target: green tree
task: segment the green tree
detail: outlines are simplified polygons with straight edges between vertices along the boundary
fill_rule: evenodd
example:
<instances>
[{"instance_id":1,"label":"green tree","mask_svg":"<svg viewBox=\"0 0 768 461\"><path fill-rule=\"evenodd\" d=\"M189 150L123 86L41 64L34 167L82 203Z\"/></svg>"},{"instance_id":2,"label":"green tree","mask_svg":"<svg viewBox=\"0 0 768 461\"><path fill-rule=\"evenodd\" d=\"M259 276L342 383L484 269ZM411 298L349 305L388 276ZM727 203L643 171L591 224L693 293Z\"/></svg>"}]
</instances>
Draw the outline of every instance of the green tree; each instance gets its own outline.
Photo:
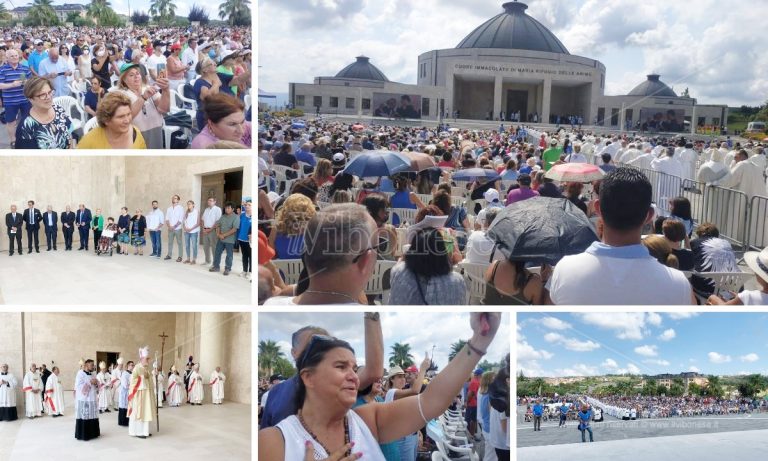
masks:
<instances>
[{"instance_id":1,"label":"green tree","mask_svg":"<svg viewBox=\"0 0 768 461\"><path fill-rule=\"evenodd\" d=\"M649 379L645 383L641 392L645 396L654 396L658 395L658 386L655 380Z\"/></svg>"},{"instance_id":2,"label":"green tree","mask_svg":"<svg viewBox=\"0 0 768 461\"><path fill-rule=\"evenodd\" d=\"M226 20L228 24L232 26L237 25L248 25L250 22L250 0L225 0L219 7L219 16L222 20Z\"/></svg>"},{"instance_id":3,"label":"green tree","mask_svg":"<svg viewBox=\"0 0 768 461\"><path fill-rule=\"evenodd\" d=\"M92 0L88 7L87 13L88 17L94 19L98 25L109 25L116 18L116 14L113 9L109 0Z\"/></svg>"},{"instance_id":4,"label":"green tree","mask_svg":"<svg viewBox=\"0 0 768 461\"><path fill-rule=\"evenodd\" d=\"M274 367L273 374L277 374L282 375L285 379L289 378L295 375L297 371L293 364L289 360L281 356L276 359Z\"/></svg>"},{"instance_id":5,"label":"green tree","mask_svg":"<svg viewBox=\"0 0 768 461\"><path fill-rule=\"evenodd\" d=\"M685 387L681 384L683 383L673 382L670 387L668 394L670 396L675 397L679 397L684 395L685 391Z\"/></svg>"},{"instance_id":6,"label":"green tree","mask_svg":"<svg viewBox=\"0 0 768 461\"><path fill-rule=\"evenodd\" d=\"M47 26L58 25L59 21L52 5L52 0L34 0L28 12L25 22L31 25L38 25Z\"/></svg>"},{"instance_id":7,"label":"green tree","mask_svg":"<svg viewBox=\"0 0 768 461\"><path fill-rule=\"evenodd\" d=\"M204 8L195 4L190 8L187 18L190 22L199 21L201 25L207 25L210 21L208 11Z\"/></svg>"},{"instance_id":8,"label":"green tree","mask_svg":"<svg viewBox=\"0 0 768 461\"><path fill-rule=\"evenodd\" d=\"M453 360L453 359L464 347L467 343L467 341L465 340L460 340L450 345L452 346L451 347L451 351L449 354L449 361Z\"/></svg>"},{"instance_id":9,"label":"green tree","mask_svg":"<svg viewBox=\"0 0 768 461\"><path fill-rule=\"evenodd\" d=\"M721 379L717 376L710 375L708 378L708 383L705 389L705 395L710 396L717 398L722 398L725 393Z\"/></svg>"},{"instance_id":10,"label":"green tree","mask_svg":"<svg viewBox=\"0 0 768 461\"><path fill-rule=\"evenodd\" d=\"M260 370L264 371L266 375L272 375L279 358L284 357L284 355L277 343L271 340L263 340L259 342L258 351L258 365Z\"/></svg>"},{"instance_id":11,"label":"green tree","mask_svg":"<svg viewBox=\"0 0 768 461\"><path fill-rule=\"evenodd\" d=\"M768 379L760 374L753 374L744 378L742 382L738 384L737 389L742 397L752 398L764 390L768 385Z\"/></svg>"},{"instance_id":12,"label":"green tree","mask_svg":"<svg viewBox=\"0 0 768 461\"><path fill-rule=\"evenodd\" d=\"M151 0L149 12L159 23L169 24L174 21L175 17L176 6L172 0Z\"/></svg>"},{"instance_id":13,"label":"green tree","mask_svg":"<svg viewBox=\"0 0 768 461\"><path fill-rule=\"evenodd\" d=\"M688 394L691 396L702 396L704 392L704 387L703 387L698 384L694 382L693 382L689 384L688 389Z\"/></svg>"},{"instance_id":14,"label":"green tree","mask_svg":"<svg viewBox=\"0 0 768 461\"><path fill-rule=\"evenodd\" d=\"M7 9L4 3L3 3L1 4L0 5L0 20L7 20L12 18L11 14L10 13Z\"/></svg>"},{"instance_id":15,"label":"green tree","mask_svg":"<svg viewBox=\"0 0 768 461\"><path fill-rule=\"evenodd\" d=\"M396 343L391 346L389 361L390 367L398 366L404 369L414 364L414 358L411 352L411 346L408 344Z\"/></svg>"},{"instance_id":16,"label":"green tree","mask_svg":"<svg viewBox=\"0 0 768 461\"><path fill-rule=\"evenodd\" d=\"M150 22L150 17L145 11L141 10L142 11L134 11L131 16L131 22L136 25L146 25Z\"/></svg>"}]
</instances>

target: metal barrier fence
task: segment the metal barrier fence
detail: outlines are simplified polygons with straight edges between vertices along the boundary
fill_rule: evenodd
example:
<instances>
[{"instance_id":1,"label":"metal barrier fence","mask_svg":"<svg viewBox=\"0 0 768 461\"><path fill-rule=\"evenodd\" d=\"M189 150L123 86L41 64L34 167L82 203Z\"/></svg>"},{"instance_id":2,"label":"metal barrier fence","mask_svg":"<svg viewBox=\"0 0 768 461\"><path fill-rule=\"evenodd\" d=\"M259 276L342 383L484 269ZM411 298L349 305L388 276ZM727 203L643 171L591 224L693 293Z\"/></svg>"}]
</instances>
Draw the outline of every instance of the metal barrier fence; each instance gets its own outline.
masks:
<instances>
[{"instance_id":1,"label":"metal barrier fence","mask_svg":"<svg viewBox=\"0 0 768 461\"><path fill-rule=\"evenodd\" d=\"M753 196L750 202L749 211L749 216L746 241L745 246L745 250L751 250L760 251L768 245L768 197L760 196Z\"/></svg>"}]
</instances>

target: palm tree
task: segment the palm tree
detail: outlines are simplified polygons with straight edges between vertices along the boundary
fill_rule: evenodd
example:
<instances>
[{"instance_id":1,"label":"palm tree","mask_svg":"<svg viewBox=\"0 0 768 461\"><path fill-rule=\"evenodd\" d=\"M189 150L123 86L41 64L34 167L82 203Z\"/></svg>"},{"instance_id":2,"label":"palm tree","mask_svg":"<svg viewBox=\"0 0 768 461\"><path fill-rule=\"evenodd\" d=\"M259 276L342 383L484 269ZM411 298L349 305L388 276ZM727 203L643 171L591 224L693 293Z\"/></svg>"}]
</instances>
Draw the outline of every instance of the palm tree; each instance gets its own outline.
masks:
<instances>
[{"instance_id":1,"label":"palm tree","mask_svg":"<svg viewBox=\"0 0 768 461\"><path fill-rule=\"evenodd\" d=\"M96 21L98 25L104 24L114 13L109 0L91 0L88 10L87 15L92 18Z\"/></svg>"},{"instance_id":2,"label":"palm tree","mask_svg":"<svg viewBox=\"0 0 768 461\"><path fill-rule=\"evenodd\" d=\"M150 7L149 11L152 16L158 18L161 22L164 21L171 22L175 17L176 6L173 2L173 0L151 0Z\"/></svg>"},{"instance_id":3,"label":"palm tree","mask_svg":"<svg viewBox=\"0 0 768 461\"><path fill-rule=\"evenodd\" d=\"M706 391L707 395L719 398L724 394L721 378L717 376L711 375L708 378L708 382L706 386Z\"/></svg>"},{"instance_id":4,"label":"palm tree","mask_svg":"<svg viewBox=\"0 0 768 461\"><path fill-rule=\"evenodd\" d=\"M452 346L451 347L451 351L449 354L449 361L453 360L454 357L463 349L467 342L466 340L460 340L450 345Z\"/></svg>"},{"instance_id":5,"label":"palm tree","mask_svg":"<svg viewBox=\"0 0 768 461\"><path fill-rule=\"evenodd\" d=\"M267 375L271 375L273 370L277 364L279 358L284 358L284 354L280 349L277 343L271 340L265 341L263 340L259 342L258 351L258 364L259 368L266 372Z\"/></svg>"},{"instance_id":6,"label":"palm tree","mask_svg":"<svg viewBox=\"0 0 768 461\"><path fill-rule=\"evenodd\" d=\"M228 25L235 25L235 22L238 18L243 17L249 13L250 9L250 0L225 0L219 7L219 17L222 19L227 19Z\"/></svg>"},{"instance_id":7,"label":"palm tree","mask_svg":"<svg viewBox=\"0 0 768 461\"><path fill-rule=\"evenodd\" d=\"M8 11L4 3L3 3L1 4L0 5L0 20L4 20L9 19L11 18L11 14Z\"/></svg>"},{"instance_id":8,"label":"palm tree","mask_svg":"<svg viewBox=\"0 0 768 461\"><path fill-rule=\"evenodd\" d=\"M54 25L58 23L58 19L52 5L52 0L34 0L30 9L29 9L27 17L33 24L40 25Z\"/></svg>"},{"instance_id":9,"label":"palm tree","mask_svg":"<svg viewBox=\"0 0 768 461\"><path fill-rule=\"evenodd\" d=\"M404 369L414 364L414 358L410 351L411 346L407 344L396 343L391 346L391 351L389 359L389 363L390 367L399 366Z\"/></svg>"}]
</instances>

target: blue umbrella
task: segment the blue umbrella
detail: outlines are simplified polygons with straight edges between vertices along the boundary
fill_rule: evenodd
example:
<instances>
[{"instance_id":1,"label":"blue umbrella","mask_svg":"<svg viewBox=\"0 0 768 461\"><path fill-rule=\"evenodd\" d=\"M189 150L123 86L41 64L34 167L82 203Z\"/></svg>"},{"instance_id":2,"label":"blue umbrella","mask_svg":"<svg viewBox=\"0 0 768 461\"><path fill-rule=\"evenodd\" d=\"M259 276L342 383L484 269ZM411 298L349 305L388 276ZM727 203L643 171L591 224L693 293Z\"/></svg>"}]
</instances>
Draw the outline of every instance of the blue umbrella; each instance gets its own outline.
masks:
<instances>
[{"instance_id":1,"label":"blue umbrella","mask_svg":"<svg viewBox=\"0 0 768 461\"><path fill-rule=\"evenodd\" d=\"M500 176L495 170L482 168L470 168L468 169L464 169L454 172L453 177L454 180L471 181L478 178L485 178L489 180L497 180Z\"/></svg>"},{"instance_id":2,"label":"blue umbrella","mask_svg":"<svg viewBox=\"0 0 768 461\"><path fill-rule=\"evenodd\" d=\"M402 154L392 151L380 150L359 154L352 159L344 170L345 173L361 177L373 177L390 176L396 173L410 169L410 160Z\"/></svg>"},{"instance_id":3,"label":"blue umbrella","mask_svg":"<svg viewBox=\"0 0 768 461\"><path fill-rule=\"evenodd\" d=\"M297 121L293 121L291 127L291 128L296 129L304 129L306 126L304 121L299 120Z\"/></svg>"}]
</instances>

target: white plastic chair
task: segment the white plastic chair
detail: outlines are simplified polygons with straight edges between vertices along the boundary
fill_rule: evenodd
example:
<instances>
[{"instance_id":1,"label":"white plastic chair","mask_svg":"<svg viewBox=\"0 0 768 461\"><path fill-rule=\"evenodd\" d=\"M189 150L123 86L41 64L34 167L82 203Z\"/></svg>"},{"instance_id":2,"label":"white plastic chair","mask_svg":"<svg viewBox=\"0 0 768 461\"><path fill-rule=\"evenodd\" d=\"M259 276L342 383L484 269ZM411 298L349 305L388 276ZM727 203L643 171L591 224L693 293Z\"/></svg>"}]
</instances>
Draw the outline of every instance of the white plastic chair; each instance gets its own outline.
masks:
<instances>
[{"instance_id":1,"label":"white plastic chair","mask_svg":"<svg viewBox=\"0 0 768 461\"><path fill-rule=\"evenodd\" d=\"M289 285L298 283L299 277L303 267L303 263L301 259L274 259L272 262L280 272L286 284Z\"/></svg>"},{"instance_id":2,"label":"white plastic chair","mask_svg":"<svg viewBox=\"0 0 768 461\"><path fill-rule=\"evenodd\" d=\"M691 275L695 275L699 277L712 280L715 286L714 289L713 294L720 296L721 293L734 292L738 292L741 287L748 281L755 277L754 273L750 272L691 272ZM696 295L703 304L706 304L707 299L697 294Z\"/></svg>"},{"instance_id":3,"label":"white plastic chair","mask_svg":"<svg viewBox=\"0 0 768 461\"><path fill-rule=\"evenodd\" d=\"M275 178L278 183L278 191L280 183L287 183L285 188L287 191L289 182L291 182L295 179L301 176L299 171L293 169L282 165L272 165L271 167L275 174ZM289 171L296 173L296 178L288 178L286 173Z\"/></svg>"},{"instance_id":4,"label":"white plastic chair","mask_svg":"<svg viewBox=\"0 0 768 461\"><path fill-rule=\"evenodd\" d=\"M378 295L382 295L382 305L387 305L389 301L389 295L390 291L389 289L385 290L383 286L383 277L385 272L393 267L396 263L396 261L381 260L377 260L371 278L369 279L365 289L365 294L371 296Z\"/></svg>"},{"instance_id":5,"label":"white plastic chair","mask_svg":"<svg viewBox=\"0 0 768 461\"><path fill-rule=\"evenodd\" d=\"M490 263L485 263L481 264L477 263L462 262L457 266L463 270L465 279L467 284L469 295L469 304L480 304L486 292L486 284L484 277L486 271Z\"/></svg>"},{"instance_id":6,"label":"white plastic chair","mask_svg":"<svg viewBox=\"0 0 768 461\"><path fill-rule=\"evenodd\" d=\"M309 163L298 161L299 171L300 177L303 178L307 176L313 172L314 168ZM309 171L309 173L306 172ZM307 169L308 166L308 171Z\"/></svg>"},{"instance_id":7,"label":"white plastic chair","mask_svg":"<svg viewBox=\"0 0 768 461\"><path fill-rule=\"evenodd\" d=\"M432 194L416 194L425 206L429 204L429 203L433 198Z\"/></svg>"},{"instance_id":8,"label":"white plastic chair","mask_svg":"<svg viewBox=\"0 0 768 461\"><path fill-rule=\"evenodd\" d=\"M95 116L86 122L83 128L83 135L87 134L90 131L98 126L98 120Z\"/></svg>"},{"instance_id":9,"label":"white plastic chair","mask_svg":"<svg viewBox=\"0 0 768 461\"><path fill-rule=\"evenodd\" d=\"M57 105L62 108L71 120L74 131L80 128L84 125L84 116L85 112L79 105L76 98L69 96L61 96L53 98L53 104ZM78 112L78 116L73 115L73 108Z\"/></svg>"},{"instance_id":10,"label":"white plastic chair","mask_svg":"<svg viewBox=\"0 0 768 461\"><path fill-rule=\"evenodd\" d=\"M390 222L395 213L399 218L399 223L401 224L405 222L412 224L415 222L415 216L419 209L413 208L414 209L406 208L392 208L390 215Z\"/></svg>"},{"instance_id":11,"label":"white plastic chair","mask_svg":"<svg viewBox=\"0 0 768 461\"><path fill-rule=\"evenodd\" d=\"M171 101L170 112L175 113L183 111L190 115L193 120L195 120L198 108L196 100L184 97L183 92L171 90ZM184 104L191 104L192 109L185 108Z\"/></svg>"}]
</instances>

